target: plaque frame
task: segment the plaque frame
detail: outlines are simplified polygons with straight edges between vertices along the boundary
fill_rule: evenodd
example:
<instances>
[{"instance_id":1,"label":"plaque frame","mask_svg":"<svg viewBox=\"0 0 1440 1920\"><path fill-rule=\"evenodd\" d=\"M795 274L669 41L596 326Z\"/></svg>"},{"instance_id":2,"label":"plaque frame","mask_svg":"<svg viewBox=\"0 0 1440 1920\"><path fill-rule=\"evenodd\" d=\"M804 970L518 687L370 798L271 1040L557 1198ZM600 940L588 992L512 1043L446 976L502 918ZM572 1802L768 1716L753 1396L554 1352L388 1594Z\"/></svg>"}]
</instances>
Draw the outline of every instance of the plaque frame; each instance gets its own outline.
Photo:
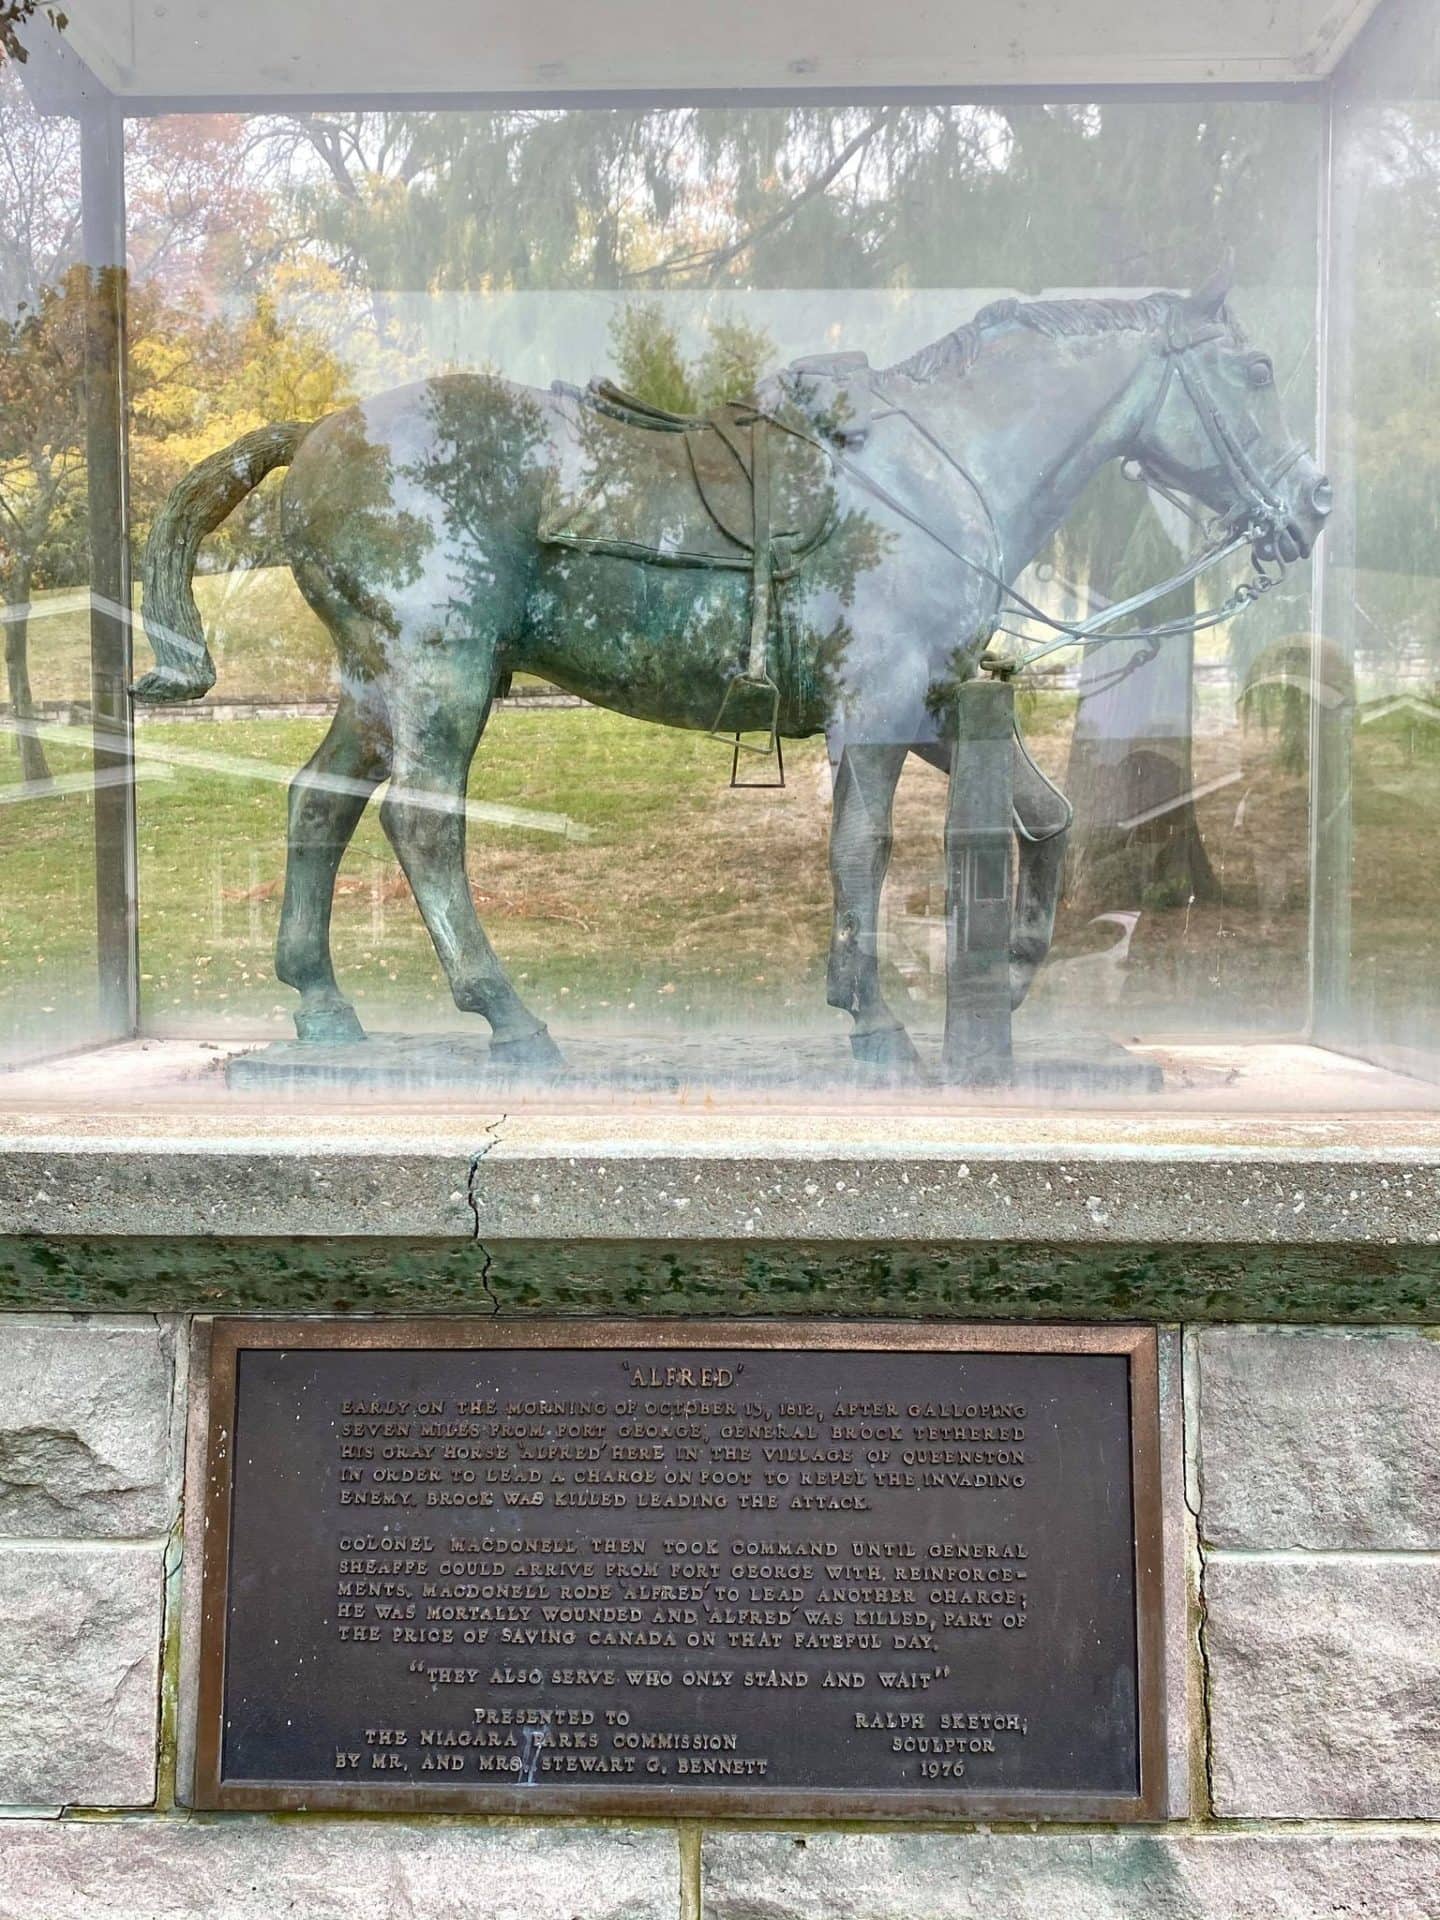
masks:
<instances>
[{"instance_id":1,"label":"plaque frame","mask_svg":"<svg viewBox=\"0 0 1440 1920\"><path fill-rule=\"evenodd\" d=\"M535 1819L614 1816L796 1821L846 1819L889 1824L920 1821L1157 1822L1168 1817L1164 1549L1157 1333L1151 1326L833 1321L519 1320L451 1316L428 1319L269 1319L215 1318L210 1336L192 1806L203 1811L319 1811L375 1814L466 1813ZM1015 1790L997 1792L900 1788L832 1789L666 1785L599 1787L397 1784L380 1787L330 1781L228 1782L221 1773L229 1570L232 1448L240 1351L281 1348L451 1350L488 1348L685 1350L720 1349L1114 1355L1128 1359L1134 1557L1139 1793L1132 1795Z\"/></svg>"}]
</instances>

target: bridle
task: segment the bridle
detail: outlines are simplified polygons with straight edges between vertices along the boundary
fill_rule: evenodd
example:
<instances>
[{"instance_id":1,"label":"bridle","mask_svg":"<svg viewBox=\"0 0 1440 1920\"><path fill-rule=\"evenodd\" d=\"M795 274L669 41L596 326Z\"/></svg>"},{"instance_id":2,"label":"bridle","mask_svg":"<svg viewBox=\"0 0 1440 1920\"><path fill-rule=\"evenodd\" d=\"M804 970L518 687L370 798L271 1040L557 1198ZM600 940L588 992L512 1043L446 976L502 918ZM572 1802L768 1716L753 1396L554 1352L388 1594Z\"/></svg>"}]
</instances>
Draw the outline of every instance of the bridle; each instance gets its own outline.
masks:
<instances>
[{"instance_id":1,"label":"bridle","mask_svg":"<svg viewBox=\"0 0 1440 1920\"><path fill-rule=\"evenodd\" d=\"M1194 348L1223 336L1225 329L1217 323L1186 334L1178 325L1179 314L1172 314L1167 324L1163 375L1150 409L1134 440L1142 444L1157 422L1177 374L1220 465L1239 501L1228 518L1233 523L1242 514L1252 526L1264 523L1264 531L1276 529L1286 518L1286 509L1275 488L1303 455L1305 448L1296 440L1268 474L1262 474L1238 439L1206 383L1202 367L1189 356ZM1175 496L1149 471L1142 456L1134 461L1145 481L1189 513L1188 505Z\"/></svg>"},{"instance_id":2,"label":"bridle","mask_svg":"<svg viewBox=\"0 0 1440 1920\"><path fill-rule=\"evenodd\" d=\"M1294 442L1267 473L1261 471L1229 425L1192 350L1225 334L1219 322L1190 330L1177 310L1167 321L1163 370L1156 393L1131 444L1142 447L1160 417L1175 380L1179 381L1237 501L1190 564L1158 583L1079 622L1056 621L1006 585L1003 594L1031 621L1037 621L1059 635L1016 661L985 657L980 664L989 672L1011 678L1067 646L1092 639L1127 638L1143 643L1133 658L1087 690L1098 693L1156 658L1161 640L1202 632L1236 617L1282 579L1285 563L1276 555L1271 572L1254 550L1283 527L1288 515L1277 485L1305 453L1302 442ZM1252 578L1241 582L1223 602L1208 611L1111 635L1104 630L1183 587L1246 547L1252 551ZM1189 502L1159 478L1140 453L1123 463L1127 476L1142 482L1197 525L1206 524ZM1031 636L998 620L996 630L1025 641Z\"/></svg>"},{"instance_id":3,"label":"bridle","mask_svg":"<svg viewBox=\"0 0 1440 1920\"><path fill-rule=\"evenodd\" d=\"M1009 584L997 570L960 549L923 516L906 506L846 455L833 447L830 454L849 477L999 591L1000 605L991 630L1028 643L1035 637L998 616L1005 613L1042 626L1057 636L1016 659L985 653L978 664L994 676L1013 679L1056 651L1093 640L1128 639L1143 643L1132 659L1102 681L1107 687L1157 657L1161 640L1201 632L1230 620L1278 584L1286 564L1276 556L1272 572L1253 550L1282 527L1288 517L1276 485L1304 454L1303 444L1295 442L1268 473L1262 473L1227 422L1191 352L1226 331L1219 323L1188 331L1178 311L1167 322L1163 372L1154 398L1131 444L1141 445L1153 428L1178 377L1219 464L1234 491L1237 504L1212 532L1202 552L1174 574L1075 623L1054 618ZM1106 629L1185 586L1245 548L1252 550L1252 578L1241 582L1223 602L1205 612L1110 634ZM900 416L964 479L982 507L997 563L1002 552L998 529L981 486L965 466L909 409L890 403L877 410L874 418ZM1197 524L1206 524L1187 502L1148 468L1142 456L1132 456L1125 464L1128 476L1142 481Z\"/></svg>"}]
</instances>

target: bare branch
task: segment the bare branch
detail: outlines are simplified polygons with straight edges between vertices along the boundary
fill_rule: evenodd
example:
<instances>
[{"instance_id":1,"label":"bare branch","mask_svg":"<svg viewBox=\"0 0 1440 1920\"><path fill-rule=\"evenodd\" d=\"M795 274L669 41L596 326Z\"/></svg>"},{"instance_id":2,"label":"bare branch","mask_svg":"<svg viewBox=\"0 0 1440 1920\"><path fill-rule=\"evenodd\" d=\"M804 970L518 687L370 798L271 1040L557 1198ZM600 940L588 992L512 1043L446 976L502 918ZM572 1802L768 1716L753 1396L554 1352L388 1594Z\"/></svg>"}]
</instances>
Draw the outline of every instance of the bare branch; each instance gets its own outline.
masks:
<instances>
[{"instance_id":1,"label":"bare branch","mask_svg":"<svg viewBox=\"0 0 1440 1920\"><path fill-rule=\"evenodd\" d=\"M716 271L751 249L789 222L802 207L823 194L857 154L863 150L891 118L887 108L851 139L803 191L795 196L773 215L736 240L715 248L674 254L656 264L622 276L632 280L653 280L671 271L692 271L703 266Z\"/></svg>"}]
</instances>

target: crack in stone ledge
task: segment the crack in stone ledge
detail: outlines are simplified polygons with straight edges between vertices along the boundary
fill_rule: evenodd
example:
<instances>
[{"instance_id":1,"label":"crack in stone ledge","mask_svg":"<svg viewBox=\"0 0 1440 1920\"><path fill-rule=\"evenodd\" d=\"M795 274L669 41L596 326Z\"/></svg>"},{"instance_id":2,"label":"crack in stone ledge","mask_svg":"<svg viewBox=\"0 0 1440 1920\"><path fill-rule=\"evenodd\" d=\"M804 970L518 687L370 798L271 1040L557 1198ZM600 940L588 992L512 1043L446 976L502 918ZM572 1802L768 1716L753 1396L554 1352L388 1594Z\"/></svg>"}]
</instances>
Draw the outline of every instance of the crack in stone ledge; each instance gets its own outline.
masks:
<instances>
[{"instance_id":1,"label":"crack in stone ledge","mask_svg":"<svg viewBox=\"0 0 1440 1920\"><path fill-rule=\"evenodd\" d=\"M480 1210L482 1205L478 1191L478 1176L481 1165L499 1143L500 1130L508 1119L508 1113L503 1113L487 1126L485 1142L471 1158L468 1171L466 1196L473 1220L473 1240L480 1250L482 1257L480 1280L483 1291L491 1303L492 1317L501 1313L501 1304L491 1285L490 1276L493 1266L493 1255L482 1238Z\"/></svg>"},{"instance_id":2,"label":"crack in stone ledge","mask_svg":"<svg viewBox=\"0 0 1440 1920\"><path fill-rule=\"evenodd\" d=\"M1202 1362L1198 1345L1191 1345L1192 1335L1182 1332L1181 1394L1184 1440L1183 1497L1194 1524L1192 1537L1197 1563L1197 1613L1194 1642L1200 1670L1201 1741L1205 1789L1205 1815L1212 1821L1216 1818L1212 1674L1207 1635L1208 1607L1206 1588L1208 1560L1203 1533L1203 1462L1201 1439Z\"/></svg>"}]
</instances>

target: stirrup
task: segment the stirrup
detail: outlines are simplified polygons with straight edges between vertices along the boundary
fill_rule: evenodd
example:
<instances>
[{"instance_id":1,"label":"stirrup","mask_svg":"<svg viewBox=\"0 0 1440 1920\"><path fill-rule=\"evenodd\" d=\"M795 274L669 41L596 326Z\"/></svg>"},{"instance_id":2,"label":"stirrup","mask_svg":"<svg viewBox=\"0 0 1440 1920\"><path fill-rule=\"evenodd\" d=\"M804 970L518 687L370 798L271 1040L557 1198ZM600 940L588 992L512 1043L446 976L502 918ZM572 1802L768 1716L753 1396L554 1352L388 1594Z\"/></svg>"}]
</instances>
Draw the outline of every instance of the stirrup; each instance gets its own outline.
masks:
<instances>
[{"instance_id":1,"label":"stirrup","mask_svg":"<svg viewBox=\"0 0 1440 1920\"><path fill-rule=\"evenodd\" d=\"M726 739L725 715L736 695L742 691L768 693L770 697L770 715L764 746L752 746L745 742L739 729L734 730L730 785L732 789L783 789L785 785L783 754L778 728L780 693L778 686L768 674L755 678L744 672L737 672L730 679L719 710L709 732L709 738ZM763 781L739 781L738 772L742 752L775 759L778 779Z\"/></svg>"}]
</instances>

